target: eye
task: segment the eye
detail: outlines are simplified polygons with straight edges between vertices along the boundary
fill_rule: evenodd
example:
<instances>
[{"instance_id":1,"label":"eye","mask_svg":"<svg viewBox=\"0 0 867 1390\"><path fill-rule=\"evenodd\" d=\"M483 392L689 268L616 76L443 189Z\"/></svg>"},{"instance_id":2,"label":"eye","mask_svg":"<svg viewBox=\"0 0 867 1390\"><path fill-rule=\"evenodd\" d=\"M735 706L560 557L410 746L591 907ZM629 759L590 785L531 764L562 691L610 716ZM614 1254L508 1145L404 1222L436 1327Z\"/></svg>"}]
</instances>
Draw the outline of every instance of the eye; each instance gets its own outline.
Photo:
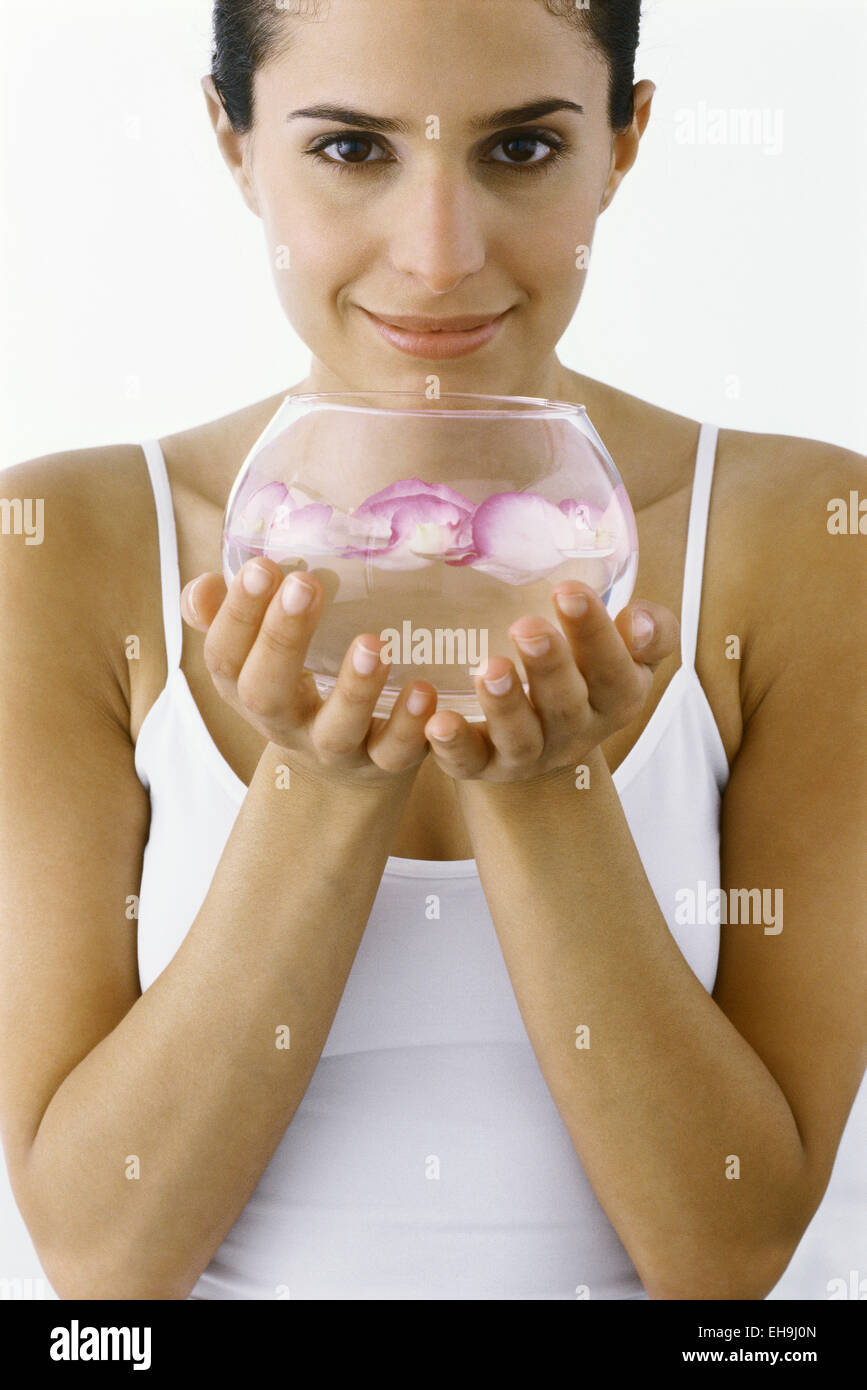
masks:
<instances>
[{"instance_id":1,"label":"eye","mask_svg":"<svg viewBox=\"0 0 867 1390\"><path fill-rule=\"evenodd\" d=\"M382 147L372 138L361 133L351 133L341 136L328 136L309 148L305 153L317 156L324 162L338 167L350 167L355 164L388 162L381 160L368 161L364 160L351 160L348 166L341 160L336 160L324 155L324 151L333 145L338 146L365 145L382 151Z\"/></svg>"},{"instance_id":2,"label":"eye","mask_svg":"<svg viewBox=\"0 0 867 1390\"><path fill-rule=\"evenodd\" d=\"M361 132L349 132L338 135L333 134L322 137L303 153L314 157L321 163L342 171L397 162L389 157L387 152L377 138ZM531 131L513 132L501 137L491 150L522 145L548 146L548 155L541 158L505 159L492 158L490 162L504 169L533 173L546 171L562 158L570 149L568 142L551 131ZM324 152L333 147L343 147L341 158L333 158ZM368 152L376 150L381 157L373 159L364 158L365 147ZM361 145L361 159L350 158L352 146L357 154Z\"/></svg>"},{"instance_id":3,"label":"eye","mask_svg":"<svg viewBox=\"0 0 867 1390\"><path fill-rule=\"evenodd\" d=\"M551 165L559 159L566 149L566 142L551 132L530 132L506 135L494 148L523 145L547 145L550 153L545 159L522 159L513 164L512 160L494 160L495 163L501 163L520 169Z\"/></svg>"}]
</instances>

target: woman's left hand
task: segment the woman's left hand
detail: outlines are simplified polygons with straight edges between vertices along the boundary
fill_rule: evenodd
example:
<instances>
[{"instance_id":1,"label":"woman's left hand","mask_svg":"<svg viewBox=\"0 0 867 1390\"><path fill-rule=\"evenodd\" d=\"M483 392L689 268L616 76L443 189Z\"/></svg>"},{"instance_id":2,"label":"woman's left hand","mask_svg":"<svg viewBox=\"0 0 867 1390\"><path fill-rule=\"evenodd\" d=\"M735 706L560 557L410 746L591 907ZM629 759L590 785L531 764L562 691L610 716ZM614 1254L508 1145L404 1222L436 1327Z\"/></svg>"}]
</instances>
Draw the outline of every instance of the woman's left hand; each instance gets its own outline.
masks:
<instances>
[{"instance_id":1,"label":"woman's left hand","mask_svg":"<svg viewBox=\"0 0 867 1390\"><path fill-rule=\"evenodd\" d=\"M481 667L472 674L485 722L471 724L454 711L437 711L424 727L433 755L441 769L457 780L531 781L559 769L576 768L603 741L638 717L647 699L655 668L676 650L680 632L678 620L668 608L645 601L625 607L612 621L599 597L587 586L570 580L553 589L553 597L583 595L588 602L584 614L573 618L557 602L563 633L541 617L523 617L511 625L508 633L520 651L531 693L527 698L512 660L502 656L490 657L482 678ZM525 651L520 645L529 637L548 638L547 650ZM632 627L638 614L653 620L649 635ZM484 681L504 682L507 676L511 682L491 693ZM436 733L455 735L444 743Z\"/></svg>"}]
</instances>

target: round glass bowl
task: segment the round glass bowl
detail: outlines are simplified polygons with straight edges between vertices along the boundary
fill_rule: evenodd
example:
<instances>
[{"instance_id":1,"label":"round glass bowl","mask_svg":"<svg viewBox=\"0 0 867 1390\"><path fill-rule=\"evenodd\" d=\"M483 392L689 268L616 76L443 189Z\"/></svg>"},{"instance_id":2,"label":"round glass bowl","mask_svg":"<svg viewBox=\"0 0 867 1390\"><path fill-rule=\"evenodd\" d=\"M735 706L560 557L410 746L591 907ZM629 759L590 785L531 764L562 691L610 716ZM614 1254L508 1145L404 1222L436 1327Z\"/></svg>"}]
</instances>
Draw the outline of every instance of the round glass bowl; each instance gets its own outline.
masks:
<instances>
[{"instance_id":1,"label":"round glass bowl","mask_svg":"<svg viewBox=\"0 0 867 1390\"><path fill-rule=\"evenodd\" d=\"M426 679L438 690L438 708L453 709L469 719L483 719L470 672L490 655L505 654L515 663L527 691L526 674L506 629L520 616L539 615L561 627L550 593L556 583L573 577L596 590L613 618L631 598L638 564L638 540L633 510L616 468L583 406L531 398L452 393L431 399L422 393L385 391L288 395L242 465L227 502L222 541L222 567L227 584L250 557L267 556L285 572L315 571L327 598L304 660L324 698L330 693L350 643L361 633L379 633L392 666L375 711L386 716L403 686L415 679Z\"/></svg>"}]
</instances>

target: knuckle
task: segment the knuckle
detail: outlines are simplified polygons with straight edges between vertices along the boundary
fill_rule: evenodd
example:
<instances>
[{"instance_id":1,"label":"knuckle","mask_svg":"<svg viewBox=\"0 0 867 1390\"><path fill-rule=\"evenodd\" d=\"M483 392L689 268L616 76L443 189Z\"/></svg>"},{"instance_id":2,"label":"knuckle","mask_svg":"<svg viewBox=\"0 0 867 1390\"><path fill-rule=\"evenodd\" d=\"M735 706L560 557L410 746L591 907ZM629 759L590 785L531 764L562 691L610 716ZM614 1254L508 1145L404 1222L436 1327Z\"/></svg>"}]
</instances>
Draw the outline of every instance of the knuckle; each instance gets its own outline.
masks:
<instances>
[{"instance_id":1,"label":"knuckle","mask_svg":"<svg viewBox=\"0 0 867 1390\"><path fill-rule=\"evenodd\" d=\"M533 760L538 757L544 747L544 737L530 731L517 727L513 729L506 729L496 735L496 743L501 753L508 761L516 763Z\"/></svg>"},{"instance_id":2,"label":"knuckle","mask_svg":"<svg viewBox=\"0 0 867 1390\"><path fill-rule=\"evenodd\" d=\"M634 666L630 670L626 664L618 661L593 670L591 679L594 692L609 702L613 699L619 700L623 698L624 686L631 690L634 673Z\"/></svg>"},{"instance_id":3,"label":"knuckle","mask_svg":"<svg viewBox=\"0 0 867 1390\"><path fill-rule=\"evenodd\" d=\"M632 686L630 690L623 693L620 706L622 717L629 721L639 716L644 707L647 698L648 690L643 681L639 680Z\"/></svg>"},{"instance_id":4,"label":"knuckle","mask_svg":"<svg viewBox=\"0 0 867 1390\"><path fill-rule=\"evenodd\" d=\"M267 650L274 654L282 656L288 655L296 657L303 647L297 631L285 630L270 624L263 624L259 633L259 639Z\"/></svg>"},{"instance_id":5,"label":"knuckle","mask_svg":"<svg viewBox=\"0 0 867 1390\"><path fill-rule=\"evenodd\" d=\"M368 740L367 747L368 756L384 771L397 771L404 770L421 755L424 745L417 733L389 729L374 741Z\"/></svg>"},{"instance_id":6,"label":"knuckle","mask_svg":"<svg viewBox=\"0 0 867 1390\"><path fill-rule=\"evenodd\" d=\"M355 742L340 736L339 731L332 729L316 730L315 726L311 733L311 742L316 755L325 766L332 766L344 760L347 755L355 751L356 746Z\"/></svg>"},{"instance_id":7,"label":"knuckle","mask_svg":"<svg viewBox=\"0 0 867 1390\"><path fill-rule=\"evenodd\" d=\"M407 750L416 749L423 743L423 738L416 729L403 727L399 724L389 725L387 732L383 737L388 739L389 743L399 748Z\"/></svg>"},{"instance_id":8,"label":"knuckle","mask_svg":"<svg viewBox=\"0 0 867 1390\"><path fill-rule=\"evenodd\" d=\"M246 629L257 628L261 620L261 610L244 599L232 589L228 593L221 610L229 621Z\"/></svg>"},{"instance_id":9,"label":"knuckle","mask_svg":"<svg viewBox=\"0 0 867 1390\"><path fill-rule=\"evenodd\" d=\"M370 708L374 702L374 692L350 682L345 684L338 683L335 689L341 700L348 707L354 709Z\"/></svg>"},{"instance_id":10,"label":"knuckle","mask_svg":"<svg viewBox=\"0 0 867 1390\"><path fill-rule=\"evenodd\" d=\"M263 719L271 719L281 712L273 697L265 693L257 683L254 677L245 673L243 668L236 682L237 698L247 712Z\"/></svg>"},{"instance_id":11,"label":"knuckle","mask_svg":"<svg viewBox=\"0 0 867 1390\"><path fill-rule=\"evenodd\" d=\"M545 718L549 724L564 725L573 725L576 721L576 711L574 702L564 700L562 701L554 701L549 704L545 713ZM579 706L578 721L582 722L586 715L586 701Z\"/></svg>"},{"instance_id":12,"label":"knuckle","mask_svg":"<svg viewBox=\"0 0 867 1390\"><path fill-rule=\"evenodd\" d=\"M240 668L237 662L226 653L213 645L209 645L206 640L203 652L204 662L209 673L215 682L227 682L235 684L238 678Z\"/></svg>"},{"instance_id":13,"label":"knuckle","mask_svg":"<svg viewBox=\"0 0 867 1390\"><path fill-rule=\"evenodd\" d=\"M409 764L406 758L399 758L392 755L386 746L376 745L368 748L368 755L380 770L387 772L399 772L405 770Z\"/></svg>"},{"instance_id":14,"label":"knuckle","mask_svg":"<svg viewBox=\"0 0 867 1390\"><path fill-rule=\"evenodd\" d=\"M325 767L333 769L343 766L350 754L355 751L354 746L329 746L322 748L318 755L321 763Z\"/></svg>"},{"instance_id":15,"label":"knuckle","mask_svg":"<svg viewBox=\"0 0 867 1390\"><path fill-rule=\"evenodd\" d=\"M508 742L505 752L505 756L515 763L529 762L538 757L542 747L537 740L517 739Z\"/></svg>"}]
</instances>

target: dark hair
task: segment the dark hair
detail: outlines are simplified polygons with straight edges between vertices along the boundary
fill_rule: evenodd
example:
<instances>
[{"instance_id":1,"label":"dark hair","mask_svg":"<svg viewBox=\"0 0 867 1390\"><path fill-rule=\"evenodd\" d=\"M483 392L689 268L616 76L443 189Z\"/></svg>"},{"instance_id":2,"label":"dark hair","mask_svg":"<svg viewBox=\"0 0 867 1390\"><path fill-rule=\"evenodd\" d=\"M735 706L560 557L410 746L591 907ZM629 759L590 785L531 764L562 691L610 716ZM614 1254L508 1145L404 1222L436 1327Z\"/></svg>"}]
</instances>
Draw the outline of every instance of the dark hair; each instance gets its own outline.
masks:
<instances>
[{"instance_id":1,"label":"dark hair","mask_svg":"<svg viewBox=\"0 0 867 1390\"><path fill-rule=\"evenodd\" d=\"M316 21L327 13L327 0L303 0L216 0L213 12L212 78L231 124L238 134L251 130L254 119L253 85L255 73L264 63L290 48L294 32L287 22L290 16ZM639 39L641 0L593 0L583 9L573 0L542 0L547 10L576 30L609 65L608 119L611 130L620 131L631 123L634 113L633 93L635 57Z\"/></svg>"}]
</instances>

